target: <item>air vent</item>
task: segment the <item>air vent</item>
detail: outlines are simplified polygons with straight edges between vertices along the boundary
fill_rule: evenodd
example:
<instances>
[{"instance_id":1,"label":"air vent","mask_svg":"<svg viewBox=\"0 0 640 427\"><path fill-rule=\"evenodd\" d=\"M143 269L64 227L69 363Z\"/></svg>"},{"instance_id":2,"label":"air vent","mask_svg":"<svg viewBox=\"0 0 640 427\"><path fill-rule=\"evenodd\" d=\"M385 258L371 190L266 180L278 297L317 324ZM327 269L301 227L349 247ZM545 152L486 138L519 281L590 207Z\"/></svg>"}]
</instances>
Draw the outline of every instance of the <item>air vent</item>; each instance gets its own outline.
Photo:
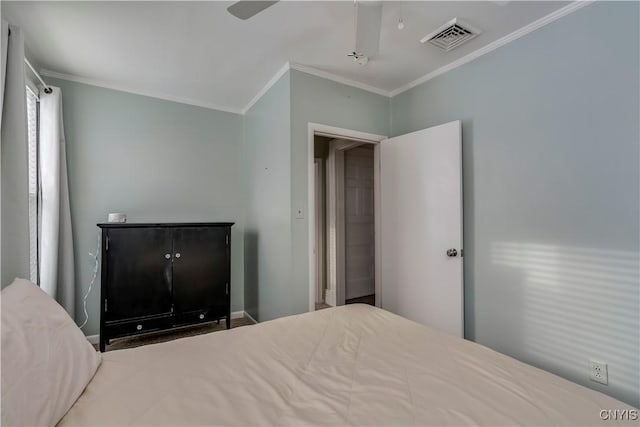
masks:
<instances>
[{"instance_id":1,"label":"air vent","mask_svg":"<svg viewBox=\"0 0 640 427\"><path fill-rule=\"evenodd\" d=\"M427 35L420 40L421 43L430 43L445 51L449 51L472 39L481 33L480 31L463 22L456 18L455 18L439 28L435 31Z\"/></svg>"}]
</instances>

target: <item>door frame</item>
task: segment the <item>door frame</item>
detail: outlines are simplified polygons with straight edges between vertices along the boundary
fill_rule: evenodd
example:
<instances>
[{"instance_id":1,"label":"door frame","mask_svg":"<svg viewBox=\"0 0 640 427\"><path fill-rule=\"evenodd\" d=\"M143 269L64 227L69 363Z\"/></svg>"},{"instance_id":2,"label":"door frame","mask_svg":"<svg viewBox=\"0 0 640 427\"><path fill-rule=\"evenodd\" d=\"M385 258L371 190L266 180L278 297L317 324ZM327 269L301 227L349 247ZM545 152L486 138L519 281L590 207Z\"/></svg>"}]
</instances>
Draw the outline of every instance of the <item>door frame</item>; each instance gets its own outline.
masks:
<instances>
[{"instance_id":1,"label":"door frame","mask_svg":"<svg viewBox=\"0 0 640 427\"><path fill-rule=\"evenodd\" d=\"M326 201L321 197L324 192L325 184L324 180L325 170L325 161L321 158L314 158L314 163L315 199L314 213L316 215L314 220L315 226L315 232L317 246L314 245L315 250L316 268L315 266L316 288L315 302L325 303L324 287L319 286L321 282L323 285L325 281L325 252L324 248L325 244L325 228L324 219L326 208Z\"/></svg>"},{"instance_id":2,"label":"door frame","mask_svg":"<svg viewBox=\"0 0 640 427\"><path fill-rule=\"evenodd\" d=\"M314 252L315 244L315 187L314 142L315 136L323 136L338 139L344 139L372 144L374 144L374 206L375 228L375 305L381 307L381 252L380 229L381 225L380 212L380 142L388 138L387 136L379 135L343 128L309 122L308 127L307 166L308 192L307 208L308 216L308 250L309 270L308 275L309 311L315 311L316 277L316 256Z\"/></svg>"}]
</instances>

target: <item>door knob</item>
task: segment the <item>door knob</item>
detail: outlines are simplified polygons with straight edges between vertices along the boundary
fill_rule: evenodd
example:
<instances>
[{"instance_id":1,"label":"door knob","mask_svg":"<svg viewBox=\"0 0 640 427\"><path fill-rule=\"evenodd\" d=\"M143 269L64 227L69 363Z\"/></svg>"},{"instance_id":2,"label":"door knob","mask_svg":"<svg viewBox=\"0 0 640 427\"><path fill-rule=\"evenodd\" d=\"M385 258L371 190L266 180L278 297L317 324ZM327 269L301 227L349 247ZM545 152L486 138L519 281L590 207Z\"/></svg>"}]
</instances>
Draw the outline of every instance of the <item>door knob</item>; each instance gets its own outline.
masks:
<instances>
[{"instance_id":1,"label":"door knob","mask_svg":"<svg viewBox=\"0 0 640 427\"><path fill-rule=\"evenodd\" d=\"M456 249L452 248L453 249L449 249L446 251L446 255L449 257L456 257L458 253Z\"/></svg>"}]
</instances>

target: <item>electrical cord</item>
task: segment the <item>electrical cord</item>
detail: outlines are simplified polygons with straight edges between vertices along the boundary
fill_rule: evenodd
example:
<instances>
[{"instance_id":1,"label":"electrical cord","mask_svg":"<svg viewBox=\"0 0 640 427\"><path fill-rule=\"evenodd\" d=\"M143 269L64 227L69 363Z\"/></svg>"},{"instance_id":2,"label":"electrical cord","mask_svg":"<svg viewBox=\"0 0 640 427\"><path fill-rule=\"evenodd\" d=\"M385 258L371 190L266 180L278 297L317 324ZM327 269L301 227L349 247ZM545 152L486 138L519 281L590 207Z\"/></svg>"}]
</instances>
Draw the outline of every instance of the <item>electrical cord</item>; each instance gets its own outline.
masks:
<instances>
[{"instance_id":1,"label":"electrical cord","mask_svg":"<svg viewBox=\"0 0 640 427\"><path fill-rule=\"evenodd\" d=\"M87 310L87 299L96 280L99 266L99 259L101 239L101 233L102 232L98 231L97 245L95 253L96 254L89 252L89 254L95 261L94 266L93 275L86 293L83 298L83 307L85 318L84 322L78 327L82 328L88 323L89 317Z\"/></svg>"}]
</instances>

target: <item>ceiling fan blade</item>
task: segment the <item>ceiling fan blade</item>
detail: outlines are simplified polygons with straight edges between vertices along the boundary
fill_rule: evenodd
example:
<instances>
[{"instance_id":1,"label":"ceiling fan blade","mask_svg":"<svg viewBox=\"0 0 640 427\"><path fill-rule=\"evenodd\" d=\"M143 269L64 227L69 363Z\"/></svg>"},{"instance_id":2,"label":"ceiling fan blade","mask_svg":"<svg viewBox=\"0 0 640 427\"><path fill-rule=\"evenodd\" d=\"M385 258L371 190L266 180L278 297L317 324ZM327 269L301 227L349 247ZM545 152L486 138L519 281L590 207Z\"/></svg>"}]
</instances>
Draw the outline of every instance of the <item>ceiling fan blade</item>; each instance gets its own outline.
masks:
<instances>
[{"instance_id":1,"label":"ceiling fan blade","mask_svg":"<svg viewBox=\"0 0 640 427\"><path fill-rule=\"evenodd\" d=\"M370 56L374 55L378 52L380 36L383 3L380 1L358 1L356 8L356 37L355 46L357 52Z\"/></svg>"},{"instance_id":2,"label":"ceiling fan blade","mask_svg":"<svg viewBox=\"0 0 640 427\"><path fill-rule=\"evenodd\" d=\"M258 1L242 0L233 4L227 8L227 11L239 19L246 20L252 17L262 11L278 2L280 0L272 1Z\"/></svg>"}]
</instances>

